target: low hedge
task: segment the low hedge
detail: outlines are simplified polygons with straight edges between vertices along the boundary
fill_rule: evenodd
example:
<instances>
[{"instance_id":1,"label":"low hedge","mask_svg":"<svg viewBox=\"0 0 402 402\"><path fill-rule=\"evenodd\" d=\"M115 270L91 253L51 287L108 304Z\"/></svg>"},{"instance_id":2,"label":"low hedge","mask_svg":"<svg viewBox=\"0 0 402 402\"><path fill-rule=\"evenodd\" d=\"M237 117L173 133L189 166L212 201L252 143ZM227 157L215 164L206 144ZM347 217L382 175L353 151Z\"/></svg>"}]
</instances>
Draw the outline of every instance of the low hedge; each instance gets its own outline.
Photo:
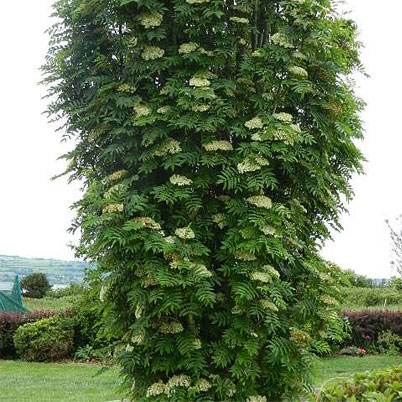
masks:
<instances>
[{"instance_id":1,"label":"low hedge","mask_svg":"<svg viewBox=\"0 0 402 402\"><path fill-rule=\"evenodd\" d=\"M350 323L351 333L351 338L346 341L346 345L351 345L359 347L366 347L373 343L376 343L380 334L385 331L391 331L397 335L402 336L402 312L376 311L372 311L364 310L366 311L355 312L349 311L344 313Z\"/></svg>"},{"instance_id":2,"label":"low hedge","mask_svg":"<svg viewBox=\"0 0 402 402\"><path fill-rule=\"evenodd\" d=\"M22 360L40 362L61 360L71 356L74 348L74 321L71 317L55 316L50 318L42 319L33 323L28 323L21 326L17 329L14 335L14 343L17 353Z\"/></svg>"},{"instance_id":3,"label":"low hedge","mask_svg":"<svg viewBox=\"0 0 402 402\"><path fill-rule=\"evenodd\" d=\"M6 358L11 359L17 356L13 341L13 337L17 329L21 326L28 323L32 323L42 319L47 318L54 316L55 312L45 311L40 311L38 312L29 313L25 314L7 313L0 314L0 358L2 359Z\"/></svg>"},{"instance_id":4,"label":"low hedge","mask_svg":"<svg viewBox=\"0 0 402 402\"><path fill-rule=\"evenodd\" d=\"M317 396L314 395L311 400L323 402L362 401L398 401L402 400L402 366L376 371L360 373L356 373L352 379L338 381L322 388Z\"/></svg>"}]
</instances>

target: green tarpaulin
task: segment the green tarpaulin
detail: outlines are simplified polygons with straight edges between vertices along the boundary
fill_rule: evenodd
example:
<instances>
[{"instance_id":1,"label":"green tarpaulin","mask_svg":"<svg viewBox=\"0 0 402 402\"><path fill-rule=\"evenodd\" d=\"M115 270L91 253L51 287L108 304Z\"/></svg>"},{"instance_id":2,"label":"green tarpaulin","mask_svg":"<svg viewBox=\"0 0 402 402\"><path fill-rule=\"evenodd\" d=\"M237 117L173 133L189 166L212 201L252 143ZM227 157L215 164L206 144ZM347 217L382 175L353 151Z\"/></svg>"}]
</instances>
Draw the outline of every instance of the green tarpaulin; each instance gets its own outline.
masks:
<instances>
[{"instance_id":1,"label":"green tarpaulin","mask_svg":"<svg viewBox=\"0 0 402 402\"><path fill-rule=\"evenodd\" d=\"M14 284L11 290L0 290L0 312L19 312L21 313L29 311L24 307L23 303L19 279L17 274L15 279Z\"/></svg>"}]
</instances>

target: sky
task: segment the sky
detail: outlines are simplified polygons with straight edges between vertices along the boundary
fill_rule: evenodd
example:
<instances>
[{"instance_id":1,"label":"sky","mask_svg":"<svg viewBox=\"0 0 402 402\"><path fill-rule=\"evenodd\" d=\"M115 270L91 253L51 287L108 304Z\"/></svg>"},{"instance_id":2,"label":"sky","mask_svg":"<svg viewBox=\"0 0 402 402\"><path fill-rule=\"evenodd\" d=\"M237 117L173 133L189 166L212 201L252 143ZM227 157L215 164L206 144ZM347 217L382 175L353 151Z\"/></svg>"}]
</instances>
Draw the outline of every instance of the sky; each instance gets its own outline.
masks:
<instances>
[{"instance_id":1,"label":"sky","mask_svg":"<svg viewBox=\"0 0 402 402\"><path fill-rule=\"evenodd\" d=\"M52 22L50 17L52 0L0 2L0 36L3 57L0 66L1 94L0 173L0 254L73 260L74 254L67 244L76 240L66 232L74 215L69 206L80 197L79 184L67 184L66 179L50 180L52 176L63 171L64 162L56 159L72 146L60 142L60 133L55 133L56 125L48 124L46 116L41 113L46 109L45 89L37 84L41 78L39 69L46 55L48 38L44 31ZM402 113L399 98L402 91L400 43L400 16L402 12L402 2L398 0L383 0L380 10L391 10L379 15L378 2L371 0L346 0L343 8L351 11L351 16L358 24L361 40L365 46L362 52L362 60L370 77L356 76L358 94L369 104L362 116L365 123L365 141L359 145L368 160L365 166L366 175L353 178L356 196L349 206L349 213L342 216L343 232L334 234L332 242L328 242L322 252L323 256L345 268L350 268L369 277L389 277L395 274L390 267L391 247L385 219L392 219L402 213L402 187L400 183L402 139L400 133L399 118ZM19 16L17 26L13 16Z\"/></svg>"}]
</instances>

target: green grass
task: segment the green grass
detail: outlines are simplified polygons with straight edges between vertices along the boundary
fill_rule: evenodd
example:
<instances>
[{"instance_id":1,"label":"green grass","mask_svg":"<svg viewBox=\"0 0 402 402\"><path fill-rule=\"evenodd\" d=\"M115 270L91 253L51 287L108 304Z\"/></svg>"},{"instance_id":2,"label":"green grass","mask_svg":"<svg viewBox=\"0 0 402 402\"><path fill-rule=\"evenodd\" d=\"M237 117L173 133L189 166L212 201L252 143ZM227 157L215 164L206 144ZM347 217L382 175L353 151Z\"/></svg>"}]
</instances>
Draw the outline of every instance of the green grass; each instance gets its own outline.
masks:
<instances>
[{"instance_id":1,"label":"green grass","mask_svg":"<svg viewBox=\"0 0 402 402\"><path fill-rule=\"evenodd\" d=\"M24 298L23 300L25 307L32 311L44 310L46 311L50 310L51 311L62 311L67 309L71 307L75 296L66 296L61 298L46 298L40 299Z\"/></svg>"},{"instance_id":2,"label":"green grass","mask_svg":"<svg viewBox=\"0 0 402 402\"><path fill-rule=\"evenodd\" d=\"M378 304L373 306L367 307L363 305L351 304L347 305L343 305L342 308L345 311L362 311L366 310L373 311L383 311L384 309L384 305L382 304ZM402 311L402 304L390 304L386 306L386 310L389 311L398 311L396 312Z\"/></svg>"},{"instance_id":3,"label":"green grass","mask_svg":"<svg viewBox=\"0 0 402 402\"><path fill-rule=\"evenodd\" d=\"M118 400L118 370L114 368L108 370L99 375L100 366L85 364L62 363L58 364L46 363L31 363L16 361L0 361L0 402L52 402L56 401L65 402L102 402Z\"/></svg>"},{"instance_id":4,"label":"green grass","mask_svg":"<svg viewBox=\"0 0 402 402\"><path fill-rule=\"evenodd\" d=\"M317 387L322 385L329 380L339 377L351 377L354 372L381 369L402 364L402 357L398 356L390 356L382 355L380 356L348 357L333 357L320 359L316 364L314 370L314 382Z\"/></svg>"}]
</instances>

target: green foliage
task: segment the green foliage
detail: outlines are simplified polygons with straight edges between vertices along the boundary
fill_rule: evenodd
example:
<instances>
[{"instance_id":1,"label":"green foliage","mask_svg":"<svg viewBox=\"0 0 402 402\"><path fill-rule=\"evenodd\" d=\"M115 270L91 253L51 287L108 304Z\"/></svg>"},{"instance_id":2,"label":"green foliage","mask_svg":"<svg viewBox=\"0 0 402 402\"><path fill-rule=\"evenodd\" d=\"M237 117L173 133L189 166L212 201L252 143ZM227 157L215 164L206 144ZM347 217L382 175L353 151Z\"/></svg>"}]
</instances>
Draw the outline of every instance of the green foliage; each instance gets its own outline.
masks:
<instances>
[{"instance_id":1,"label":"green foliage","mask_svg":"<svg viewBox=\"0 0 402 402\"><path fill-rule=\"evenodd\" d=\"M39 298L37 299L43 298L46 294L51 288L51 286L45 274L43 273L33 273L24 277L21 281L21 288L23 292L25 297L32 298Z\"/></svg>"},{"instance_id":2,"label":"green foliage","mask_svg":"<svg viewBox=\"0 0 402 402\"><path fill-rule=\"evenodd\" d=\"M53 289L48 292L47 291L46 297L54 299L58 299L67 297L71 297L74 298L82 294L85 290L84 286L81 284L71 283L69 286L56 289Z\"/></svg>"},{"instance_id":3,"label":"green foliage","mask_svg":"<svg viewBox=\"0 0 402 402\"><path fill-rule=\"evenodd\" d=\"M347 401L396 401L401 399L402 395L402 366L390 368L379 371L375 371L355 374L353 379L349 380L339 380L332 384L324 387L320 391L319 395L310 399L314 401L330 402L334 401L338 402Z\"/></svg>"},{"instance_id":4,"label":"green foliage","mask_svg":"<svg viewBox=\"0 0 402 402\"><path fill-rule=\"evenodd\" d=\"M388 330L380 333L378 337L377 342L380 353L383 353L393 355L399 355L402 348L402 337L394 333L390 330Z\"/></svg>"},{"instance_id":5,"label":"green foliage","mask_svg":"<svg viewBox=\"0 0 402 402\"><path fill-rule=\"evenodd\" d=\"M351 199L350 177L361 168L361 155L353 141L362 137L359 116L363 104L355 95L348 78L360 66L355 24L336 13L328 0L277 1L247 0L232 2L220 0L59 0L53 5L58 22L51 29L50 49L44 69L51 99L49 114L64 125L65 137L75 137L75 148L67 154L69 179L82 179L86 194L75 205L78 214L71 230L82 228L82 238L77 254L97 263L101 285L99 296L105 302L101 314L111 336L120 340L120 359L130 398L139 401L276 400L300 393L310 383L309 369L315 353L326 353L330 341L342 335L343 326L338 307L338 273L318 257L319 244L330 236L330 227L339 228L339 212L344 210L343 199Z\"/></svg>"},{"instance_id":6,"label":"green foliage","mask_svg":"<svg viewBox=\"0 0 402 402\"><path fill-rule=\"evenodd\" d=\"M54 361L66 358L71 354L73 348L74 330L74 324L72 319L68 317L56 316L37 321L33 323L24 324L17 329L14 335L14 344L18 354L23 360L30 361Z\"/></svg>"},{"instance_id":7,"label":"green foliage","mask_svg":"<svg viewBox=\"0 0 402 402\"><path fill-rule=\"evenodd\" d=\"M369 307L376 306L382 308L395 305L402 305L402 292L389 288L342 288L342 304L344 309L359 310Z\"/></svg>"},{"instance_id":8,"label":"green foliage","mask_svg":"<svg viewBox=\"0 0 402 402\"><path fill-rule=\"evenodd\" d=\"M366 288L373 288L374 284L372 279L365 276L356 274L353 270L345 270L344 273L346 280L351 284L349 285L353 287Z\"/></svg>"}]
</instances>

